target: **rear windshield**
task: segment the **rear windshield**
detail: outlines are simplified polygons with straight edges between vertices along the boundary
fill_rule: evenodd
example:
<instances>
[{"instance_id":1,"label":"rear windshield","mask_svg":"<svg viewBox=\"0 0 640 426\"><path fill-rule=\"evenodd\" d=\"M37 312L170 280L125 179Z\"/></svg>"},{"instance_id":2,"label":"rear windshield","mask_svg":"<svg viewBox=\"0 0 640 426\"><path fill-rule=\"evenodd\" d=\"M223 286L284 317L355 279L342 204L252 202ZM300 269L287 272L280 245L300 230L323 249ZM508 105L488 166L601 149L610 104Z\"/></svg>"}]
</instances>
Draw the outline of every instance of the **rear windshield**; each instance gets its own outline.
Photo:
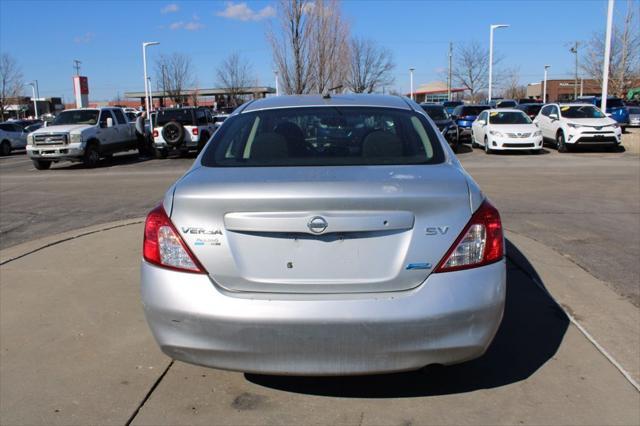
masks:
<instances>
[{"instance_id":1,"label":"rear windshield","mask_svg":"<svg viewBox=\"0 0 640 426\"><path fill-rule=\"evenodd\" d=\"M448 116L444 108L445 107L437 106L425 105L421 105L422 108L432 120L445 120L449 117Z\"/></svg>"},{"instance_id":2,"label":"rear windshield","mask_svg":"<svg viewBox=\"0 0 640 426\"><path fill-rule=\"evenodd\" d=\"M461 108L460 116L476 116L480 114L481 112L491 108L488 106L466 106Z\"/></svg>"},{"instance_id":3,"label":"rear windshield","mask_svg":"<svg viewBox=\"0 0 640 426\"><path fill-rule=\"evenodd\" d=\"M568 118L604 118L605 116L598 108L588 105L590 106L561 106L561 116Z\"/></svg>"},{"instance_id":4,"label":"rear windshield","mask_svg":"<svg viewBox=\"0 0 640 426\"><path fill-rule=\"evenodd\" d=\"M633 115L640 114L640 108L636 107L628 108L629 114L635 114Z\"/></svg>"},{"instance_id":5,"label":"rear windshield","mask_svg":"<svg viewBox=\"0 0 640 426\"><path fill-rule=\"evenodd\" d=\"M460 101L445 101L444 103L443 101L443 106L448 107L453 107L464 104Z\"/></svg>"},{"instance_id":6,"label":"rear windshield","mask_svg":"<svg viewBox=\"0 0 640 426\"><path fill-rule=\"evenodd\" d=\"M310 107L306 108L274 109L243 113L228 119L228 123L217 132L203 155L202 164L209 167L224 166L240 167L281 166L321 166L429 164L443 162L444 156L436 134L425 118L411 111L381 108L353 107Z\"/></svg>"},{"instance_id":7,"label":"rear windshield","mask_svg":"<svg viewBox=\"0 0 640 426\"><path fill-rule=\"evenodd\" d=\"M520 110L521 109L524 111L528 114L536 114L541 110L542 106L542 104L526 104L521 106Z\"/></svg>"},{"instance_id":8,"label":"rear windshield","mask_svg":"<svg viewBox=\"0 0 640 426\"><path fill-rule=\"evenodd\" d=\"M524 113L520 112L508 112L492 111L489 115L489 122L492 124L528 124L532 123L530 119Z\"/></svg>"},{"instance_id":9,"label":"rear windshield","mask_svg":"<svg viewBox=\"0 0 640 426\"><path fill-rule=\"evenodd\" d=\"M191 109L179 109L177 110L166 110L158 112L157 116L156 121L157 126L163 126L169 122L174 121L184 125L193 125L193 117Z\"/></svg>"},{"instance_id":10,"label":"rear windshield","mask_svg":"<svg viewBox=\"0 0 640 426\"><path fill-rule=\"evenodd\" d=\"M621 99L617 98L611 98L607 99L607 107L619 108L625 106L624 102Z\"/></svg>"}]
</instances>

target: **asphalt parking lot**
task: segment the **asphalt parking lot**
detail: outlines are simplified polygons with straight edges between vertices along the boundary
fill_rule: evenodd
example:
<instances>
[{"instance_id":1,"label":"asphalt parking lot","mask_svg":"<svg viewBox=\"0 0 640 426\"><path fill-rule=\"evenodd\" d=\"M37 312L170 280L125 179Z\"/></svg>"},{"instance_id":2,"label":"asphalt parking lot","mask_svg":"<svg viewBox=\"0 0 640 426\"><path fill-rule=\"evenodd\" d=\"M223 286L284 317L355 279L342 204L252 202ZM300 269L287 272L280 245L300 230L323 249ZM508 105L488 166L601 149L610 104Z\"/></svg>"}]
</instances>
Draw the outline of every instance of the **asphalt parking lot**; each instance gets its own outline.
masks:
<instances>
[{"instance_id":1,"label":"asphalt parking lot","mask_svg":"<svg viewBox=\"0 0 640 426\"><path fill-rule=\"evenodd\" d=\"M224 372L171 361L158 350L144 322L138 294L138 269L141 234L140 218L160 200L166 188L189 167L194 158L140 161L135 154L122 155L92 171L66 162L44 172L36 171L22 153L0 159L0 354L0 424L426 424L640 424L640 394L631 382L640 380L640 264L640 157L632 152L608 153L596 151L562 154L550 149L537 156L519 154L491 155L466 149L458 157L501 211L509 242L508 296L505 318L494 344L483 358L461 365L393 375L346 378L286 378Z\"/></svg>"}]
</instances>

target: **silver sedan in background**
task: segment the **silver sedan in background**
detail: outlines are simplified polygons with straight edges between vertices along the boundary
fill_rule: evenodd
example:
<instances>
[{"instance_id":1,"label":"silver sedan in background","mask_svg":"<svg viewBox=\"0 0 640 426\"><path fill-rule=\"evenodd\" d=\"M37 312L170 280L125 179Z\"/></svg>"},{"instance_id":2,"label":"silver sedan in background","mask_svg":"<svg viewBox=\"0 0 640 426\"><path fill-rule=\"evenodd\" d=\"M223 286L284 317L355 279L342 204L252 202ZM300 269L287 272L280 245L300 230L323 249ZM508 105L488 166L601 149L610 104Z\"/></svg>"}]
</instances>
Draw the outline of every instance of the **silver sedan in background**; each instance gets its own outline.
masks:
<instances>
[{"instance_id":1,"label":"silver sedan in background","mask_svg":"<svg viewBox=\"0 0 640 426\"><path fill-rule=\"evenodd\" d=\"M163 202L148 215L145 225L141 279L142 299L147 320L161 350L174 359L211 367L255 373L311 375L364 374L418 369L429 364L454 364L481 356L490 344L500 324L504 311L506 274L503 233L499 215L461 165L438 130L417 104L402 97L370 95L340 95L332 96L280 96L250 102L237 109L216 132L188 172L169 188Z\"/></svg>"}]
</instances>

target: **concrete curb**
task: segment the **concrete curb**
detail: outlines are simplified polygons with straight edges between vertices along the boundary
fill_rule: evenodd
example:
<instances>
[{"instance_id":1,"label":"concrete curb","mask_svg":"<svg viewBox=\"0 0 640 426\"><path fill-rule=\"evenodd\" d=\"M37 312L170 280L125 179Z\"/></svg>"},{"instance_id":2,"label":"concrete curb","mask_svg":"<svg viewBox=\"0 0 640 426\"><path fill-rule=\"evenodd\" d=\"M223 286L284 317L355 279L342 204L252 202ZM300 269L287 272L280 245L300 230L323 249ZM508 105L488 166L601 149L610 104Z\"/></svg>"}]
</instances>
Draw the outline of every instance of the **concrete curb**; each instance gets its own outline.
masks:
<instances>
[{"instance_id":1,"label":"concrete curb","mask_svg":"<svg viewBox=\"0 0 640 426\"><path fill-rule=\"evenodd\" d=\"M513 243L519 253L507 253L508 258L532 278L565 312L570 320L591 343L614 365L636 390L640 390L640 311L631 303L617 294L603 282L599 280L558 252L535 240L512 231L506 231L507 239Z\"/></svg>"},{"instance_id":2,"label":"concrete curb","mask_svg":"<svg viewBox=\"0 0 640 426\"><path fill-rule=\"evenodd\" d=\"M139 217L130 219L122 220L100 224L61 233L13 246L0 251L0 266L46 248L80 237L117 228L142 223L145 217Z\"/></svg>"}]
</instances>

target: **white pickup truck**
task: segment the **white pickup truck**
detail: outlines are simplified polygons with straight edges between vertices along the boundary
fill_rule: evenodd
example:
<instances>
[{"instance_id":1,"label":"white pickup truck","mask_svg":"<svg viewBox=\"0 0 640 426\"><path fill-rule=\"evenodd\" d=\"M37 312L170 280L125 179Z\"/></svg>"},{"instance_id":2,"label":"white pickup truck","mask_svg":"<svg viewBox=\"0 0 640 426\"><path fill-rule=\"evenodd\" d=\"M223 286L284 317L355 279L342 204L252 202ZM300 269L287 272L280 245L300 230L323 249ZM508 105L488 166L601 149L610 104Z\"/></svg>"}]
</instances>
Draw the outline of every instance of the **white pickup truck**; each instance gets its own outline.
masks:
<instances>
[{"instance_id":1,"label":"white pickup truck","mask_svg":"<svg viewBox=\"0 0 640 426\"><path fill-rule=\"evenodd\" d=\"M31 158L36 169L43 170L50 168L52 162L67 161L82 161L87 168L96 167L101 157L109 157L118 152L139 148L139 143L134 123L129 122L121 108L105 107L94 109L75 109L62 111L51 124L29 134L27 138L27 155Z\"/></svg>"}]
</instances>

